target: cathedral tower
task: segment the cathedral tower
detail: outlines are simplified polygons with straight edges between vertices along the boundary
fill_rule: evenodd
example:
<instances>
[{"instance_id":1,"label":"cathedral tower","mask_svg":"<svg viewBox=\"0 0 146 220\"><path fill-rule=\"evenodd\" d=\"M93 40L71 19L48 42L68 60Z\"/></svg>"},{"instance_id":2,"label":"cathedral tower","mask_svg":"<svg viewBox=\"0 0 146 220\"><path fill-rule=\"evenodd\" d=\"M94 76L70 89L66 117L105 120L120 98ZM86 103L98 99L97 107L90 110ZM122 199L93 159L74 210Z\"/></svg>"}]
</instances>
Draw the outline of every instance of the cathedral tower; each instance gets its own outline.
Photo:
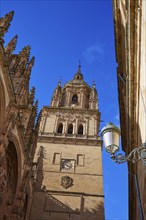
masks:
<instances>
[{"instance_id":1,"label":"cathedral tower","mask_svg":"<svg viewBox=\"0 0 146 220\"><path fill-rule=\"evenodd\" d=\"M95 84L92 85L92 89L83 79L83 75L79 64L77 72L72 80L68 82L62 87L60 81L54 91L50 107L46 106L42 108L42 117L40 125L40 130L36 153L35 159L36 165L35 173L36 171L36 187L33 200L30 218L30 220L65 220L69 219L80 220L104 220L104 203L103 184L101 147L102 143L98 135L100 120L100 113L98 110L98 97Z\"/></svg>"}]
</instances>

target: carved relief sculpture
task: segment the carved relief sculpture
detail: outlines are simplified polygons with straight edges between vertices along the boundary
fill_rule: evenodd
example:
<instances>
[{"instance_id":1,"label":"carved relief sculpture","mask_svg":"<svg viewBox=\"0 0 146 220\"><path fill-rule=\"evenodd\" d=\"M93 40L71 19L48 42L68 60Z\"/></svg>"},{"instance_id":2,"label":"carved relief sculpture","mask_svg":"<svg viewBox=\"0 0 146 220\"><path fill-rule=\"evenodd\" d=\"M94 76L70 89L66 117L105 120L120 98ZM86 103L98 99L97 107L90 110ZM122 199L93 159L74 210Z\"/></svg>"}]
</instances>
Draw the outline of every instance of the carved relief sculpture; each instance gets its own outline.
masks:
<instances>
[{"instance_id":1,"label":"carved relief sculpture","mask_svg":"<svg viewBox=\"0 0 146 220\"><path fill-rule=\"evenodd\" d=\"M73 179L70 177L66 175L67 176L63 176L61 179L61 186L63 186L63 188L67 189L68 188L72 186L73 186Z\"/></svg>"}]
</instances>

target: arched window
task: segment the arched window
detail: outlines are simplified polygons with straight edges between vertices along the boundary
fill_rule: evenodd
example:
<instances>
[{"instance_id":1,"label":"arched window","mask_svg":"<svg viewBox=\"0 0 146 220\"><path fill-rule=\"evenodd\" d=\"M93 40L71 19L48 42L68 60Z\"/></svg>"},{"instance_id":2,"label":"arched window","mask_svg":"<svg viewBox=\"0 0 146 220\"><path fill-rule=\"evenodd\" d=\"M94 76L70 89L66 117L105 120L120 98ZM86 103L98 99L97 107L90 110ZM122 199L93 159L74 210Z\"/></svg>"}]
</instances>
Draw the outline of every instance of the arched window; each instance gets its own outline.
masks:
<instances>
[{"instance_id":1,"label":"arched window","mask_svg":"<svg viewBox=\"0 0 146 220\"><path fill-rule=\"evenodd\" d=\"M78 98L76 93L74 96L73 94L72 100L72 104L76 104L78 102Z\"/></svg>"},{"instance_id":2,"label":"arched window","mask_svg":"<svg viewBox=\"0 0 146 220\"><path fill-rule=\"evenodd\" d=\"M61 102L61 106L65 106L65 93L62 94Z\"/></svg>"},{"instance_id":3,"label":"arched window","mask_svg":"<svg viewBox=\"0 0 146 220\"><path fill-rule=\"evenodd\" d=\"M81 123L78 128L78 134L83 135L83 125Z\"/></svg>"},{"instance_id":4,"label":"arched window","mask_svg":"<svg viewBox=\"0 0 146 220\"><path fill-rule=\"evenodd\" d=\"M60 124L59 122L57 133L62 133L63 131L63 126L62 121Z\"/></svg>"},{"instance_id":5,"label":"arched window","mask_svg":"<svg viewBox=\"0 0 146 220\"><path fill-rule=\"evenodd\" d=\"M68 134L73 134L73 124L69 124L68 129Z\"/></svg>"}]
</instances>

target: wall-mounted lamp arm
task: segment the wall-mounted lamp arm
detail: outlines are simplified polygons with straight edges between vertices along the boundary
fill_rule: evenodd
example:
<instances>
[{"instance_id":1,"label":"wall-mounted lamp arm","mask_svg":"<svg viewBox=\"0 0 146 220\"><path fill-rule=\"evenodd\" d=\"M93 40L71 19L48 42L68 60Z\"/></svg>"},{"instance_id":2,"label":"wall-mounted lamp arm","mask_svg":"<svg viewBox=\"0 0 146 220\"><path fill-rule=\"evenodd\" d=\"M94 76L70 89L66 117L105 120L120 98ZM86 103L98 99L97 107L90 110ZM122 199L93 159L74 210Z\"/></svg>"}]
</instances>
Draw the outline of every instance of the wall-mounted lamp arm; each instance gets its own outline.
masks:
<instances>
[{"instance_id":1,"label":"wall-mounted lamp arm","mask_svg":"<svg viewBox=\"0 0 146 220\"><path fill-rule=\"evenodd\" d=\"M119 164L123 163L127 161L132 161L133 163L140 160L144 163L145 167L146 165L146 142L142 144L142 146L134 148L129 155L125 156L127 155L122 154L118 154L115 152L119 151L119 147L120 133L120 129L112 123L108 123L101 131L102 136L106 151L111 154L111 159L115 162Z\"/></svg>"},{"instance_id":2,"label":"wall-mounted lamp arm","mask_svg":"<svg viewBox=\"0 0 146 220\"><path fill-rule=\"evenodd\" d=\"M111 154L111 159L115 162L119 164L123 163L127 161L132 161L134 163L137 161L141 160L144 164L145 166L146 164L146 143L145 143L140 147L138 147L132 150L132 151L128 156L121 154L117 154L117 155L114 153Z\"/></svg>"}]
</instances>

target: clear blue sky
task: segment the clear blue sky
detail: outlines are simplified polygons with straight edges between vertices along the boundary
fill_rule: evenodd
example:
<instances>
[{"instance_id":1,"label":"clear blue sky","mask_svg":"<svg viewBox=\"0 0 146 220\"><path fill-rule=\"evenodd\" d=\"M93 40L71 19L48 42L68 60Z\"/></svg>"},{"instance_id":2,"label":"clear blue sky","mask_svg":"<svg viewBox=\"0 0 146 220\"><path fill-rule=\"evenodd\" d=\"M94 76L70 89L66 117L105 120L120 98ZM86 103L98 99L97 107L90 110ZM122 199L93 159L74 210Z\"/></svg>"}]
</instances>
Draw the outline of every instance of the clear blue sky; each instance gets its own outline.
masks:
<instances>
[{"instance_id":1,"label":"clear blue sky","mask_svg":"<svg viewBox=\"0 0 146 220\"><path fill-rule=\"evenodd\" d=\"M27 0L23 1L19 0L2 0L0 4L0 14L3 16L10 11L14 10L15 14L9 30L5 37L5 44L7 44L14 35L19 34L18 43L15 53L19 52L23 47L29 44L31 47L31 56L36 56L35 64L32 73L30 84L36 86L36 96L39 100L39 110L44 105L49 105L54 88L61 77L63 85L67 81L73 78L74 73L76 72L79 60L81 61L82 71L85 80L90 86L95 81L98 92L99 100L99 109L101 113L101 129L107 122L111 121L119 126L119 115L116 72L116 67L114 41L113 19L112 8L112 0L91 0L78 1L80 0L52 1L48 0L42 1ZM128 220L128 204L127 200L128 195L127 182L127 164L120 165L114 164L103 148L103 166L104 182L105 204L105 220Z\"/></svg>"}]
</instances>

